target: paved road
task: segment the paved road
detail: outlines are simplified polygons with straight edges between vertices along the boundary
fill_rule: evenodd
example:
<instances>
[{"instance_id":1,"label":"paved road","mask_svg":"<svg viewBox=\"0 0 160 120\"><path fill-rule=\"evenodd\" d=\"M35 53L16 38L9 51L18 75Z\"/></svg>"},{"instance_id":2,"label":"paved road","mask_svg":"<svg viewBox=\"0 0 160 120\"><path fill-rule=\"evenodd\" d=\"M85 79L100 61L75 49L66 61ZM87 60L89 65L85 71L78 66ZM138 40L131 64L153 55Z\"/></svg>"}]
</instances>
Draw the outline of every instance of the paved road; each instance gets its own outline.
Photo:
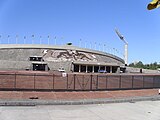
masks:
<instances>
[{"instance_id":1,"label":"paved road","mask_svg":"<svg viewBox=\"0 0 160 120\"><path fill-rule=\"evenodd\" d=\"M143 101L145 102L127 103L120 103L110 104L90 105L66 105L60 106L62 105L54 106L42 106L22 107L0 107L0 120L159 120L160 118L160 101Z\"/></svg>"}]
</instances>

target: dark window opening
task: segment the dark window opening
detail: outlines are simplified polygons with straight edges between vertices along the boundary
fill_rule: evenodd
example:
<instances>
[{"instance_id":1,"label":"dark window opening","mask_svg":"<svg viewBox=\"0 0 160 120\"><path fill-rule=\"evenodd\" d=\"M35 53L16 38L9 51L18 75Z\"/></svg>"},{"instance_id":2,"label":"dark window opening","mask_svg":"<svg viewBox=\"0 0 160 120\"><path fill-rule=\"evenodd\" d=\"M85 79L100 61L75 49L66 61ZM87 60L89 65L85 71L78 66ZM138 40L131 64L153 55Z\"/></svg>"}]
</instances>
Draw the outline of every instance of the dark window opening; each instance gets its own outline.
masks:
<instances>
[{"instance_id":1,"label":"dark window opening","mask_svg":"<svg viewBox=\"0 0 160 120\"><path fill-rule=\"evenodd\" d=\"M87 68L87 72L91 73L93 71L93 67L92 66L88 66Z\"/></svg>"},{"instance_id":2,"label":"dark window opening","mask_svg":"<svg viewBox=\"0 0 160 120\"><path fill-rule=\"evenodd\" d=\"M81 72L86 72L86 66L82 65L81 66Z\"/></svg>"},{"instance_id":3,"label":"dark window opening","mask_svg":"<svg viewBox=\"0 0 160 120\"><path fill-rule=\"evenodd\" d=\"M105 66L100 66L100 70L105 70Z\"/></svg>"},{"instance_id":4,"label":"dark window opening","mask_svg":"<svg viewBox=\"0 0 160 120\"><path fill-rule=\"evenodd\" d=\"M112 73L116 73L118 68L117 66L113 66L112 69Z\"/></svg>"},{"instance_id":5,"label":"dark window opening","mask_svg":"<svg viewBox=\"0 0 160 120\"><path fill-rule=\"evenodd\" d=\"M99 66L94 66L94 71L95 73L99 71Z\"/></svg>"},{"instance_id":6,"label":"dark window opening","mask_svg":"<svg viewBox=\"0 0 160 120\"><path fill-rule=\"evenodd\" d=\"M74 72L79 72L79 65L74 65Z\"/></svg>"},{"instance_id":7,"label":"dark window opening","mask_svg":"<svg viewBox=\"0 0 160 120\"><path fill-rule=\"evenodd\" d=\"M110 66L106 66L106 69L107 73L110 73Z\"/></svg>"},{"instance_id":8,"label":"dark window opening","mask_svg":"<svg viewBox=\"0 0 160 120\"><path fill-rule=\"evenodd\" d=\"M47 64L33 64L33 71L46 71L46 68L48 68Z\"/></svg>"},{"instance_id":9,"label":"dark window opening","mask_svg":"<svg viewBox=\"0 0 160 120\"><path fill-rule=\"evenodd\" d=\"M29 60L32 61L43 61L43 58L42 57L38 57L34 56L36 57L30 57Z\"/></svg>"}]
</instances>

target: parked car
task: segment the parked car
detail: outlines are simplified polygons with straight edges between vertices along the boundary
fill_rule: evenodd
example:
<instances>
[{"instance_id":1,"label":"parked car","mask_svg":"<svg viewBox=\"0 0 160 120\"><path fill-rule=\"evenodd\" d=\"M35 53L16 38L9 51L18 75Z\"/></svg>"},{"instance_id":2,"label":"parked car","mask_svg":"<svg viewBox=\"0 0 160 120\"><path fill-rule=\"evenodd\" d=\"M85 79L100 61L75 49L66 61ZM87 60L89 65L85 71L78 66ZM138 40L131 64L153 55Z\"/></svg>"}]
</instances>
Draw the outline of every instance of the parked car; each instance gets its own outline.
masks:
<instances>
[{"instance_id":1,"label":"parked car","mask_svg":"<svg viewBox=\"0 0 160 120\"><path fill-rule=\"evenodd\" d=\"M98 70L98 73L107 73L107 71L105 70Z\"/></svg>"}]
</instances>

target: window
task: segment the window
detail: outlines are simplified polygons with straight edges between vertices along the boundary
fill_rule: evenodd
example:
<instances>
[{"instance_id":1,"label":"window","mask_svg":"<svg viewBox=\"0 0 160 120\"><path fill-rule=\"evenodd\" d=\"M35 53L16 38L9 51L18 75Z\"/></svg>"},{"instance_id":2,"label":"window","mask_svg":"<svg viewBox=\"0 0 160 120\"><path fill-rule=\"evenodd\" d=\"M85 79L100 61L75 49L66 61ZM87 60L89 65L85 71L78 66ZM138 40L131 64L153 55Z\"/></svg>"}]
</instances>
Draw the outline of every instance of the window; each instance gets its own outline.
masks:
<instances>
[{"instance_id":1,"label":"window","mask_svg":"<svg viewBox=\"0 0 160 120\"><path fill-rule=\"evenodd\" d=\"M30 57L29 60L32 61L43 61L43 58L41 57L33 56L35 57Z\"/></svg>"},{"instance_id":2,"label":"window","mask_svg":"<svg viewBox=\"0 0 160 120\"><path fill-rule=\"evenodd\" d=\"M41 64L33 63L33 71L45 71L46 69L47 64Z\"/></svg>"}]
</instances>

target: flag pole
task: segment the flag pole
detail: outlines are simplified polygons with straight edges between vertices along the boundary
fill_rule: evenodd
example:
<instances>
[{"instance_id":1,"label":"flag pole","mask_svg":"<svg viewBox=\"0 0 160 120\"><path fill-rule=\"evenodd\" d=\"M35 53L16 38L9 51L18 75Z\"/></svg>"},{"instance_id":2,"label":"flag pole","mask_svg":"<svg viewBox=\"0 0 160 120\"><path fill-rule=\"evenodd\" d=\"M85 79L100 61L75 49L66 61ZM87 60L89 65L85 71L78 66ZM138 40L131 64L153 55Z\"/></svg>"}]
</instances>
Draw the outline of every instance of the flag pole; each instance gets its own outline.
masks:
<instances>
[{"instance_id":1,"label":"flag pole","mask_svg":"<svg viewBox=\"0 0 160 120\"><path fill-rule=\"evenodd\" d=\"M32 35L32 45L34 42L34 35Z\"/></svg>"},{"instance_id":2,"label":"flag pole","mask_svg":"<svg viewBox=\"0 0 160 120\"><path fill-rule=\"evenodd\" d=\"M56 35L54 39L55 39L55 46L56 44Z\"/></svg>"},{"instance_id":3,"label":"flag pole","mask_svg":"<svg viewBox=\"0 0 160 120\"><path fill-rule=\"evenodd\" d=\"M40 36L40 44L42 44L42 36Z\"/></svg>"},{"instance_id":4,"label":"flag pole","mask_svg":"<svg viewBox=\"0 0 160 120\"><path fill-rule=\"evenodd\" d=\"M24 44L26 44L26 36L24 36Z\"/></svg>"},{"instance_id":5,"label":"flag pole","mask_svg":"<svg viewBox=\"0 0 160 120\"><path fill-rule=\"evenodd\" d=\"M96 51L96 41L95 44L94 48Z\"/></svg>"},{"instance_id":6,"label":"flag pole","mask_svg":"<svg viewBox=\"0 0 160 120\"><path fill-rule=\"evenodd\" d=\"M10 35L8 35L8 45L9 43L9 39Z\"/></svg>"},{"instance_id":7,"label":"flag pole","mask_svg":"<svg viewBox=\"0 0 160 120\"><path fill-rule=\"evenodd\" d=\"M1 38L2 36L0 34L0 45L2 43Z\"/></svg>"},{"instance_id":8,"label":"flag pole","mask_svg":"<svg viewBox=\"0 0 160 120\"><path fill-rule=\"evenodd\" d=\"M16 35L16 45L18 42L18 35Z\"/></svg>"},{"instance_id":9,"label":"flag pole","mask_svg":"<svg viewBox=\"0 0 160 120\"><path fill-rule=\"evenodd\" d=\"M79 47L81 47L82 40L80 38Z\"/></svg>"},{"instance_id":10,"label":"flag pole","mask_svg":"<svg viewBox=\"0 0 160 120\"><path fill-rule=\"evenodd\" d=\"M48 46L49 44L49 40L50 36L48 34Z\"/></svg>"}]
</instances>

